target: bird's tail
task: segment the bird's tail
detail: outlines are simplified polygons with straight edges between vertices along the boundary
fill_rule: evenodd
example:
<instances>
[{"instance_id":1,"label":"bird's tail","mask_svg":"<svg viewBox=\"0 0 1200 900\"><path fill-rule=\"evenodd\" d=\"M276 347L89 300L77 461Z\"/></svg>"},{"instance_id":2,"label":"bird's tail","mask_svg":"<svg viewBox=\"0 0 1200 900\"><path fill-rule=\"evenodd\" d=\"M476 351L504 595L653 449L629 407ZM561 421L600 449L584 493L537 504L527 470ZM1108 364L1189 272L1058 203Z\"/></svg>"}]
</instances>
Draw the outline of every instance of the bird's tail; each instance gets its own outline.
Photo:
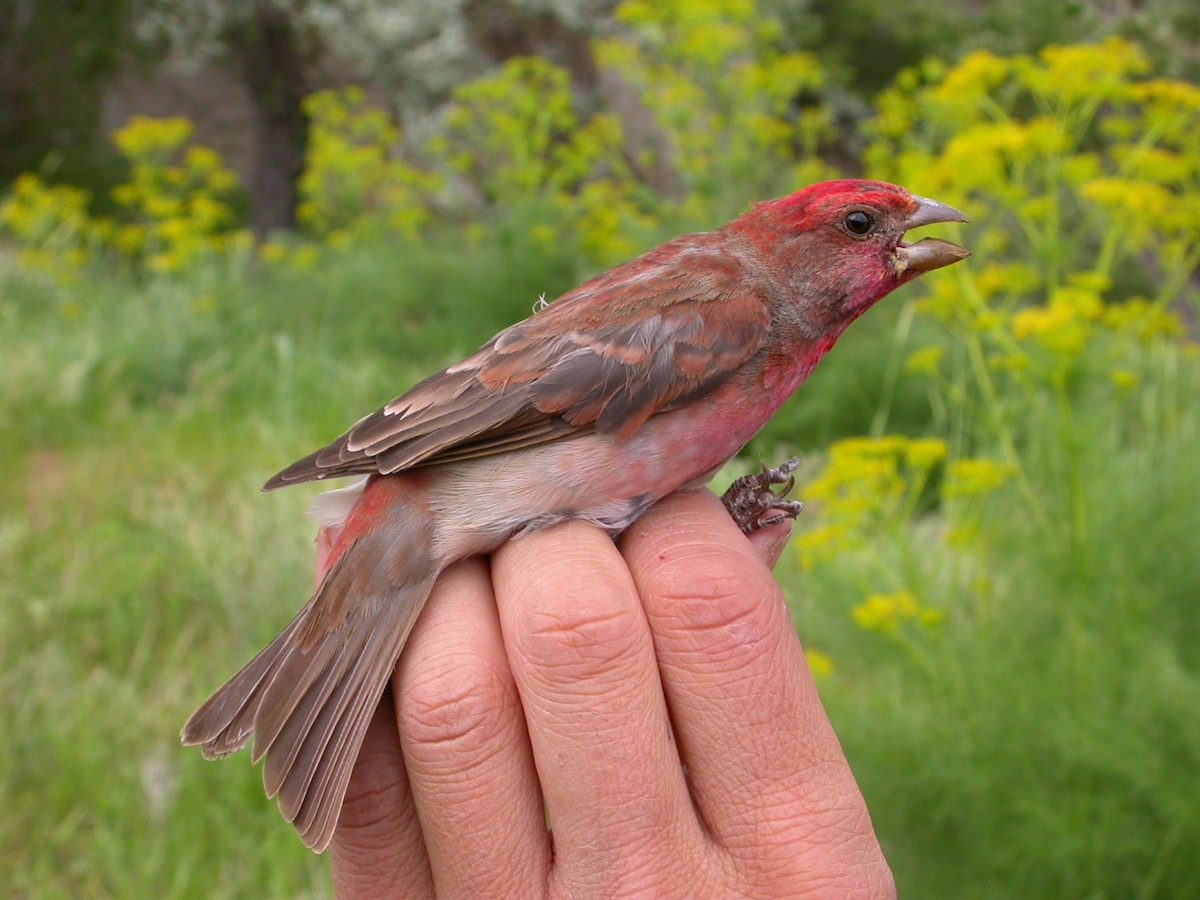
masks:
<instances>
[{"instance_id":1,"label":"bird's tail","mask_svg":"<svg viewBox=\"0 0 1200 900\"><path fill-rule=\"evenodd\" d=\"M286 629L192 715L181 733L185 745L201 745L206 758L223 756L242 748L253 735L252 762L266 758L262 773L268 796L276 796L284 818L293 823L305 844L320 853L330 842L361 742L402 649L438 574L429 552L429 524L420 520L420 497L403 478L372 479L347 521L333 551L333 564L311 600Z\"/></svg>"}]
</instances>

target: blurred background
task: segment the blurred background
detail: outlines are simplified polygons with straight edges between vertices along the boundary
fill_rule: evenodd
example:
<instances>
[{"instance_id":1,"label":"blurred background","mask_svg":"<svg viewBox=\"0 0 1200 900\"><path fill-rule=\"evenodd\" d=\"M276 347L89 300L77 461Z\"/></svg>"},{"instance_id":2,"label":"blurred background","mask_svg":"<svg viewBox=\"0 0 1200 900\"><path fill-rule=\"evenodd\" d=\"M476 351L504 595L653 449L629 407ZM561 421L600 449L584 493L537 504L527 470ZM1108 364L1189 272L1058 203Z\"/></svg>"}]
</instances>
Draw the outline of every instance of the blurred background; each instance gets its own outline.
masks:
<instances>
[{"instance_id":1,"label":"blurred background","mask_svg":"<svg viewBox=\"0 0 1200 900\"><path fill-rule=\"evenodd\" d=\"M188 713L291 618L311 589L313 527L302 515L316 488L259 496L261 482L427 374L454 361L547 298L682 231L711 229L760 201L831 176L881 177L965 210L973 224L943 230L975 256L893 296L853 328L790 404L721 479L798 454L805 511L779 571L823 695L866 796L905 897L1200 897L1200 321L1200 10L1187 0L950 3L939 0L444 0L1 0L0 10L0 508L0 884L13 897L328 896L328 872L281 821L245 757L212 764L177 743Z\"/></svg>"}]
</instances>

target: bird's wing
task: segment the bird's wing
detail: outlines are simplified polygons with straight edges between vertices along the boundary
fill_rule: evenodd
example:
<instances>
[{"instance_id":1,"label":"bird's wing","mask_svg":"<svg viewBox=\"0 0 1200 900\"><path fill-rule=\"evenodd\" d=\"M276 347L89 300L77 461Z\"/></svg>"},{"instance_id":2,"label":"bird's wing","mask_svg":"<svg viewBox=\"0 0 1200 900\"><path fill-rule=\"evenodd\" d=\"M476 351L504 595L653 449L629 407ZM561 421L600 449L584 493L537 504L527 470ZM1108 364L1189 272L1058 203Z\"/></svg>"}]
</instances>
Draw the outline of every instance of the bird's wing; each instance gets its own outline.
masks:
<instances>
[{"instance_id":1,"label":"bird's wing","mask_svg":"<svg viewBox=\"0 0 1200 900\"><path fill-rule=\"evenodd\" d=\"M431 377L355 425L333 443L276 474L263 489L269 490L295 483L357 474L384 473L490 455L557 440L590 428L626 440L653 415L712 391L764 346L771 323L766 300L748 291L741 263L725 251L696 246L694 240L678 240L587 283L530 318L503 331L469 358Z\"/></svg>"}]
</instances>

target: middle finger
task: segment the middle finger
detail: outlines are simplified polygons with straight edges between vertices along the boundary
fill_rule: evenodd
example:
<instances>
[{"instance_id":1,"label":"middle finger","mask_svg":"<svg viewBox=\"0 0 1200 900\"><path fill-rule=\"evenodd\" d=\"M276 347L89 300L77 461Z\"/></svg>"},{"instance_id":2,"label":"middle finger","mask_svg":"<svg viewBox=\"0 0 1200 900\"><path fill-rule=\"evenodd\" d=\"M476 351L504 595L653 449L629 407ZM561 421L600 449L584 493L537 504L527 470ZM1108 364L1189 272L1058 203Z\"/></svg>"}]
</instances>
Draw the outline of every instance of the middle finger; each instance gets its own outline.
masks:
<instances>
[{"instance_id":1,"label":"middle finger","mask_svg":"<svg viewBox=\"0 0 1200 900\"><path fill-rule=\"evenodd\" d=\"M395 684L401 744L438 896L535 896L542 893L550 870L550 845L529 742L503 644L486 562L478 558L452 567L442 574L401 658Z\"/></svg>"},{"instance_id":2,"label":"middle finger","mask_svg":"<svg viewBox=\"0 0 1200 900\"><path fill-rule=\"evenodd\" d=\"M493 575L505 644L520 695L554 836L556 873L571 885L589 872L608 871L611 887L644 887L638 879L650 871L695 874L696 848L702 844L672 734L649 629L629 571L609 536L593 526L573 521L508 543L493 555Z\"/></svg>"}]
</instances>

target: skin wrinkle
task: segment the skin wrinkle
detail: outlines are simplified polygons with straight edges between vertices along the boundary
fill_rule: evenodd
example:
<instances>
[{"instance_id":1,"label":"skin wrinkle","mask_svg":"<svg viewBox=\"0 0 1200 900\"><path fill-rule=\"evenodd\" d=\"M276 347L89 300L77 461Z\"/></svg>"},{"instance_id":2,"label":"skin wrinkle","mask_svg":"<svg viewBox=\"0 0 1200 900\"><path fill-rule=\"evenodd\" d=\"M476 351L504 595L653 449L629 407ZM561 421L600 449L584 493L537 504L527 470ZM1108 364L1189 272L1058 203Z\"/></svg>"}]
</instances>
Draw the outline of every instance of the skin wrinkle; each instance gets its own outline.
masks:
<instances>
[{"instance_id":1,"label":"skin wrinkle","mask_svg":"<svg viewBox=\"0 0 1200 900\"><path fill-rule=\"evenodd\" d=\"M726 589L706 589L706 596L697 597L694 591L675 588L674 584L702 580L695 567L708 565L720 571L739 568L744 555L722 549L715 564L712 544L721 538L702 535L681 542L670 554L654 554L655 547L638 548L639 554L650 559L641 588L659 598L679 597L683 604L669 604L670 613L656 614L661 602L655 602L656 617L662 625L655 629L660 654L673 655L681 665L698 658L709 672L728 672L729 678L716 702L693 705L687 703L687 695L675 691L673 700L683 709L703 715L730 698L746 697L748 713L761 705L757 698L773 696L768 686L778 677L778 667L783 663L778 642L786 636L783 622L784 602L772 579L766 578L766 592L749 592L743 578L738 585L744 595L729 601ZM771 663L772 670L762 675L750 663L761 656ZM662 633L687 635L687 643L663 638ZM705 640L706 635L716 635L715 639Z\"/></svg>"},{"instance_id":2,"label":"skin wrinkle","mask_svg":"<svg viewBox=\"0 0 1200 900\"><path fill-rule=\"evenodd\" d=\"M595 749L589 772L564 769L560 758L535 745L535 761L554 817L556 804L585 804L597 812L584 822L566 812L555 820L556 841L565 858L598 857L623 861L631 822L654 822L648 833L661 838L661 830L692 819L685 789L657 680L648 628L627 573L619 579L591 577L585 586L587 603L579 604L576 560L542 552L538 542L547 538L536 533L500 551L493 560L499 593L510 576L522 606L500 610L513 665L530 726L561 747L582 744ZM611 540L593 529L569 524L552 532L555 540L588 547L584 554L601 553L606 560L617 555ZM550 607L553 625L529 644L527 607L537 608L543 618ZM652 789L640 777L641 767L668 780ZM586 644L601 644L599 655L592 645L582 657L573 649L582 631ZM571 649L567 674L562 662L564 634ZM647 672L653 680L653 691L647 691ZM550 674L538 667L544 662L550 666ZM598 624L609 636L595 634ZM627 572L622 561L614 570Z\"/></svg>"},{"instance_id":3,"label":"skin wrinkle","mask_svg":"<svg viewBox=\"0 0 1200 900\"><path fill-rule=\"evenodd\" d=\"M399 704L401 730L406 739L406 751L419 759L423 766L436 768L438 763L460 755L480 759L483 752L514 737L512 726L515 714L520 710L519 697L505 667L489 661L482 669L464 658L457 669L451 667L452 660L445 660L437 667L444 670L435 675L423 673L406 680L403 696ZM450 774L442 769L439 774Z\"/></svg>"},{"instance_id":4,"label":"skin wrinkle","mask_svg":"<svg viewBox=\"0 0 1200 900\"><path fill-rule=\"evenodd\" d=\"M440 838L439 843L448 846L464 841L473 841L492 846L506 846L511 830L511 822L506 819L478 817L474 813L481 799L500 808L525 801L524 794L529 790L529 785L512 782L504 782L505 786L500 793L490 786L464 793L446 793L440 797L430 797L438 801L436 808L425 808L425 813L422 817L423 829L428 835Z\"/></svg>"},{"instance_id":5,"label":"skin wrinkle","mask_svg":"<svg viewBox=\"0 0 1200 900\"><path fill-rule=\"evenodd\" d=\"M497 865L494 870L472 871L446 884L440 881L436 896L475 898L488 898L548 896L548 891L544 886L549 882L550 872L548 866L543 874L527 883L515 877L524 861L516 850L509 855L510 863Z\"/></svg>"},{"instance_id":6,"label":"skin wrinkle","mask_svg":"<svg viewBox=\"0 0 1200 900\"><path fill-rule=\"evenodd\" d=\"M385 822L400 821L411 816L396 816L397 811L412 811L411 804L393 804L390 799L393 794L410 794L407 775L401 762L395 755L393 747L387 741L379 742L379 728L385 728L396 734L395 718L390 714L390 705L385 702L380 705L356 764L377 773L385 772L389 778L385 780L377 776L369 781L354 780L346 795L340 822L342 829L352 828L363 834L371 833ZM384 765L380 766L375 760L383 761Z\"/></svg>"},{"instance_id":7,"label":"skin wrinkle","mask_svg":"<svg viewBox=\"0 0 1200 900\"><path fill-rule=\"evenodd\" d=\"M379 708L355 766L373 772L371 779L354 778L342 807L338 828L331 846L331 868L335 884L348 896L368 898L393 891L410 896L430 896L434 887L419 821L412 802L406 773L394 746L396 726L387 701ZM402 861L418 859L418 866L403 865ZM370 890L386 884L386 889Z\"/></svg>"},{"instance_id":8,"label":"skin wrinkle","mask_svg":"<svg viewBox=\"0 0 1200 900\"><path fill-rule=\"evenodd\" d=\"M432 602L418 626L397 674L402 744L429 853L436 860L446 860L464 840L491 851L473 854L448 877L446 866L438 866L438 891L453 896L486 896L478 892L496 881L497 873L548 869L549 859L544 847L521 845L526 849L515 857L508 838L534 824L544 828L537 784L527 769L528 748L519 703L505 657L486 561L474 560L451 568L439 583ZM429 716L430 734L418 734L421 728L412 728L414 717ZM458 742L436 741L452 729L462 732ZM498 802L504 815L479 815ZM515 894L529 895L528 885Z\"/></svg>"},{"instance_id":9,"label":"skin wrinkle","mask_svg":"<svg viewBox=\"0 0 1200 900\"><path fill-rule=\"evenodd\" d=\"M352 897L356 900L392 900L396 897L435 897L433 878L426 865L425 878L418 877L406 871L396 872L390 871L390 866L378 864L381 854L364 844L353 845L343 850L339 849L339 842L331 844L333 851L334 882L338 887L336 893L340 896ZM397 848L393 845L383 849L398 855L404 852L402 848Z\"/></svg>"},{"instance_id":10,"label":"skin wrinkle","mask_svg":"<svg viewBox=\"0 0 1200 900\"><path fill-rule=\"evenodd\" d=\"M765 861L760 856L756 874L762 885L778 884L782 880L807 882L806 894L813 896L843 898L896 896L890 872L882 858L878 845L869 833L856 835L852 845L841 844L836 850L812 845L795 848L793 853L787 853L787 845L777 847L778 852Z\"/></svg>"},{"instance_id":11,"label":"skin wrinkle","mask_svg":"<svg viewBox=\"0 0 1200 900\"><path fill-rule=\"evenodd\" d=\"M794 715L786 715L793 707L787 699L766 693L771 706L760 716L747 719L747 733L755 736L754 752L745 755L749 762L747 776L751 783L766 779L786 790L790 785L802 786L810 782L813 774L828 766L837 767L844 764L840 746L818 702L814 708L805 709ZM777 683L781 673L775 672L762 675L764 684ZM801 767L783 761L798 757L804 761ZM804 799L809 796L810 790L797 790Z\"/></svg>"},{"instance_id":12,"label":"skin wrinkle","mask_svg":"<svg viewBox=\"0 0 1200 900\"><path fill-rule=\"evenodd\" d=\"M813 764L806 769L803 777L793 778L789 784L777 784L772 788L759 791L743 805L741 815L731 818L738 826L729 830L729 838L744 837L743 847L753 850L782 837L790 837L795 844L805 846L824 846L816 837L841 823L846 812L851 811L858 817L860 811L865 810L856 788L838 777L837 766L831 762ZM798 828L791 820L795 808L804 808L807 827Z\"/></svg>"},{"instance_id":13,"label":"skin wrinkle","mask_svg":"<svg viewBox=\"0 0 1200 900\"><path fill-rule=\"evenodd\" d=\"M631 660L652 652L643 613L637 600L634 586L628 576L616 575L590 585L588 604L580 604L574 594L574 573L596 566L596 556L608 557L617 553L611 541L587 526L569 523L560 527L578 532L577 552L552 558L535 553L540 535L535 533L523 539L522 558L532 560L522 578L537 588L522 609L521 616L508 639L517 656L511 662L549 687L565 686L573 691L581 682L597 691L608 691L610 680L628 678ZM498 554L500 583L507 579L506 562L512 554L504 547ZM609 567L620 574L622 567Z\"/></svg>"},{"instance_id":14,"label":"skin wrinkle","mask_svg":"<svg viewBox=\"0 0 1200 900\"><path fill-rule=\"evenodd\" d=\"M519 646L527 661L539 671L551 676L554 683L567 683L579 679L603 679L610 676L620 678L628 667L628 658L643 654L648 647L642 618L635 609L586 609L578 607L533 610L523 617Z\"/></svg>"},{"instance_id":15,"label":"skin wrinkle","mask_svg":"<svg viewBox=\"0 0 1200 900\"><path fill-rule=\"evenodd\" d=\"M394 840L392 822L410 818L406 815L397 815L398 809L390 802L391 796L401 784L407 785L407 779L378 783L358 791L352 798L348 792L346 801L343 805L343 812L347 820L341 828L355 828L360 834L385 834L388 844ZM368 754L363 757L364 765L372 765L371 756L382 757L386 751L378 751L373 754Z\"/></svg>"},{"instance_id":16,"label":"skin wrinkle","mask_svg":"<svg viewBox=\"0 0 1200 900\"><path fill-rule=\"evenodd\" d=\"M764 831L756 832L729 852L740 860L740 868L748 882L760 886L754 896L764 896L763 889L778 883L807 883L810 890L820 891L824 878L813 873L838 872L828 880L835 882L842 891L876 880L873 873L882 857L870 831L853 833L851 842L832 845L819 844L814 838L819 833L829 833L829 828L800 835L785 831L775 834ZM771 852L763 853L768 846Z\"/></svg>"},{"instance_id":17,"label":"skin wrinkle","mask_svg":"<svg viewBox=\"0 0 1200 900\"><path fill-rule=\"evenodd\" d=\"M676 514L671 517L681 523L678 531L655 542L655 546L645 547L634 545L633 550L644 569L640 586L653 589L656 595L688 599L693 598L705 602L736 599L745 588L747 576L738 576L729 571L732 562L738 570L750 565L762 566L761 561L729 546L728 535L684 530L682 522L687 516ZM782 600L782 595L764 567L764 584ZM711 570L714 574L703 579L703 594L697 591L697 571ZM623 540L623 547L628 547L633 538ZM749 607L758 604L756 600L745 603ZM719 589L713 589L710 585L718 585Z\"/></svg>"},{"instance_id":18,"label":"skin wrinkle","mask_svg":"<svg viewBox=\"0 0 1200 900\"><path fill-rule=\"evenodd\" d=\"M520 702L499 637L498 621L493 621L494 635L485 623L471 614L478 608L495 620L493 593L478 588L486 576L486 566L479 559L451 569L437 589L445 603L432 603L413 640L414 652L404 656L400 664L398 713L406 740L404 750L430 774L449 775L444 766L455 759L476 756L501 744L509 746L520 735L513 730L519 722ZM439 621L454 615L456 628L439 628Z\"/></svg>"},{"instance_id":19,"label":"skin wrinkle","mask_svg":"<svg viewBox=\"0 0 1200 900\"><path fill-rule=\"evenodd\" d=\"M632 710L621 710L619 714L625 717L620 727L599 727L595 716L585 715L586 711L577 708L565 709L537 704L544 715L545 727L554 729L559 736L567 735L573 740L594 744L593 759L614 775L611 781L595 780L596 798L615 805L637 804L648 799L642 793L644 785L631 785L626 789L623 779L628 769L652 757L659 765L655 767L661 771L664 762L676 763L673 737L665 732L647 742L641 743L629 741L629 733L646 734L648 721L657 719L659 710L645 704L636 704ZM636 714L637 719L631 719L630 713Z\"/></svg>"},{"instance_id":20,"label":"skin wrinkle","mask_svg":"<svg viewBox=\"0 0 1200 900\"><path fill-rule=\"evenodd\" d=\"M702 659L706 667L735 675L740 668L757 658L776 656L780 639L777 617L771 613L775 592L737 592L737 579L715 577L706 581L703 594L680 592L670 589L655 589L655 593L666 609L655 614L662 630L671 636L659 638L660 649L677 657L682 662L695 658Z\"/></svg>"},{"instance_id":21,"label":"skin wrinkle","mask_svg":"<svg viewBox=\"0 0 1200 900\"><path fill-rule=\"evenodd\" d=\"M591 841L587 854L575 854L576 865L564 868L558 879L573 885L594 884L602 896L651 896L655 897L686 896L652 888L687 883L695 878L697 869L705 864L710 856L706 851L703 836L695 827L696 823L691 816L674 814L669 808L661 808L656 820L629 815L627 825L636 823L636 827L624 827L617 831L617 842L603 846Z\"/></svg>"},{"instance_id":22,"label":"skin wrinkle","mask_svg":"<svg viewBox=\"0 0 1200 900\"><path fill-rule=\"evenodd\" d=\"M648 832L622 849L618 849L614 858L601 862L601 858L589 859L589 865L577 867L569 872L564 872L561 881L592 886L594 896L619 897L692 900L697 893L679 887L686 884L705 883L696 874L709 866L710 853L696 850L697 843L690 839L663 847L661 832ZM554 896L579 896L579 892L551 891Z\"/></svg>"}]
</instances>

